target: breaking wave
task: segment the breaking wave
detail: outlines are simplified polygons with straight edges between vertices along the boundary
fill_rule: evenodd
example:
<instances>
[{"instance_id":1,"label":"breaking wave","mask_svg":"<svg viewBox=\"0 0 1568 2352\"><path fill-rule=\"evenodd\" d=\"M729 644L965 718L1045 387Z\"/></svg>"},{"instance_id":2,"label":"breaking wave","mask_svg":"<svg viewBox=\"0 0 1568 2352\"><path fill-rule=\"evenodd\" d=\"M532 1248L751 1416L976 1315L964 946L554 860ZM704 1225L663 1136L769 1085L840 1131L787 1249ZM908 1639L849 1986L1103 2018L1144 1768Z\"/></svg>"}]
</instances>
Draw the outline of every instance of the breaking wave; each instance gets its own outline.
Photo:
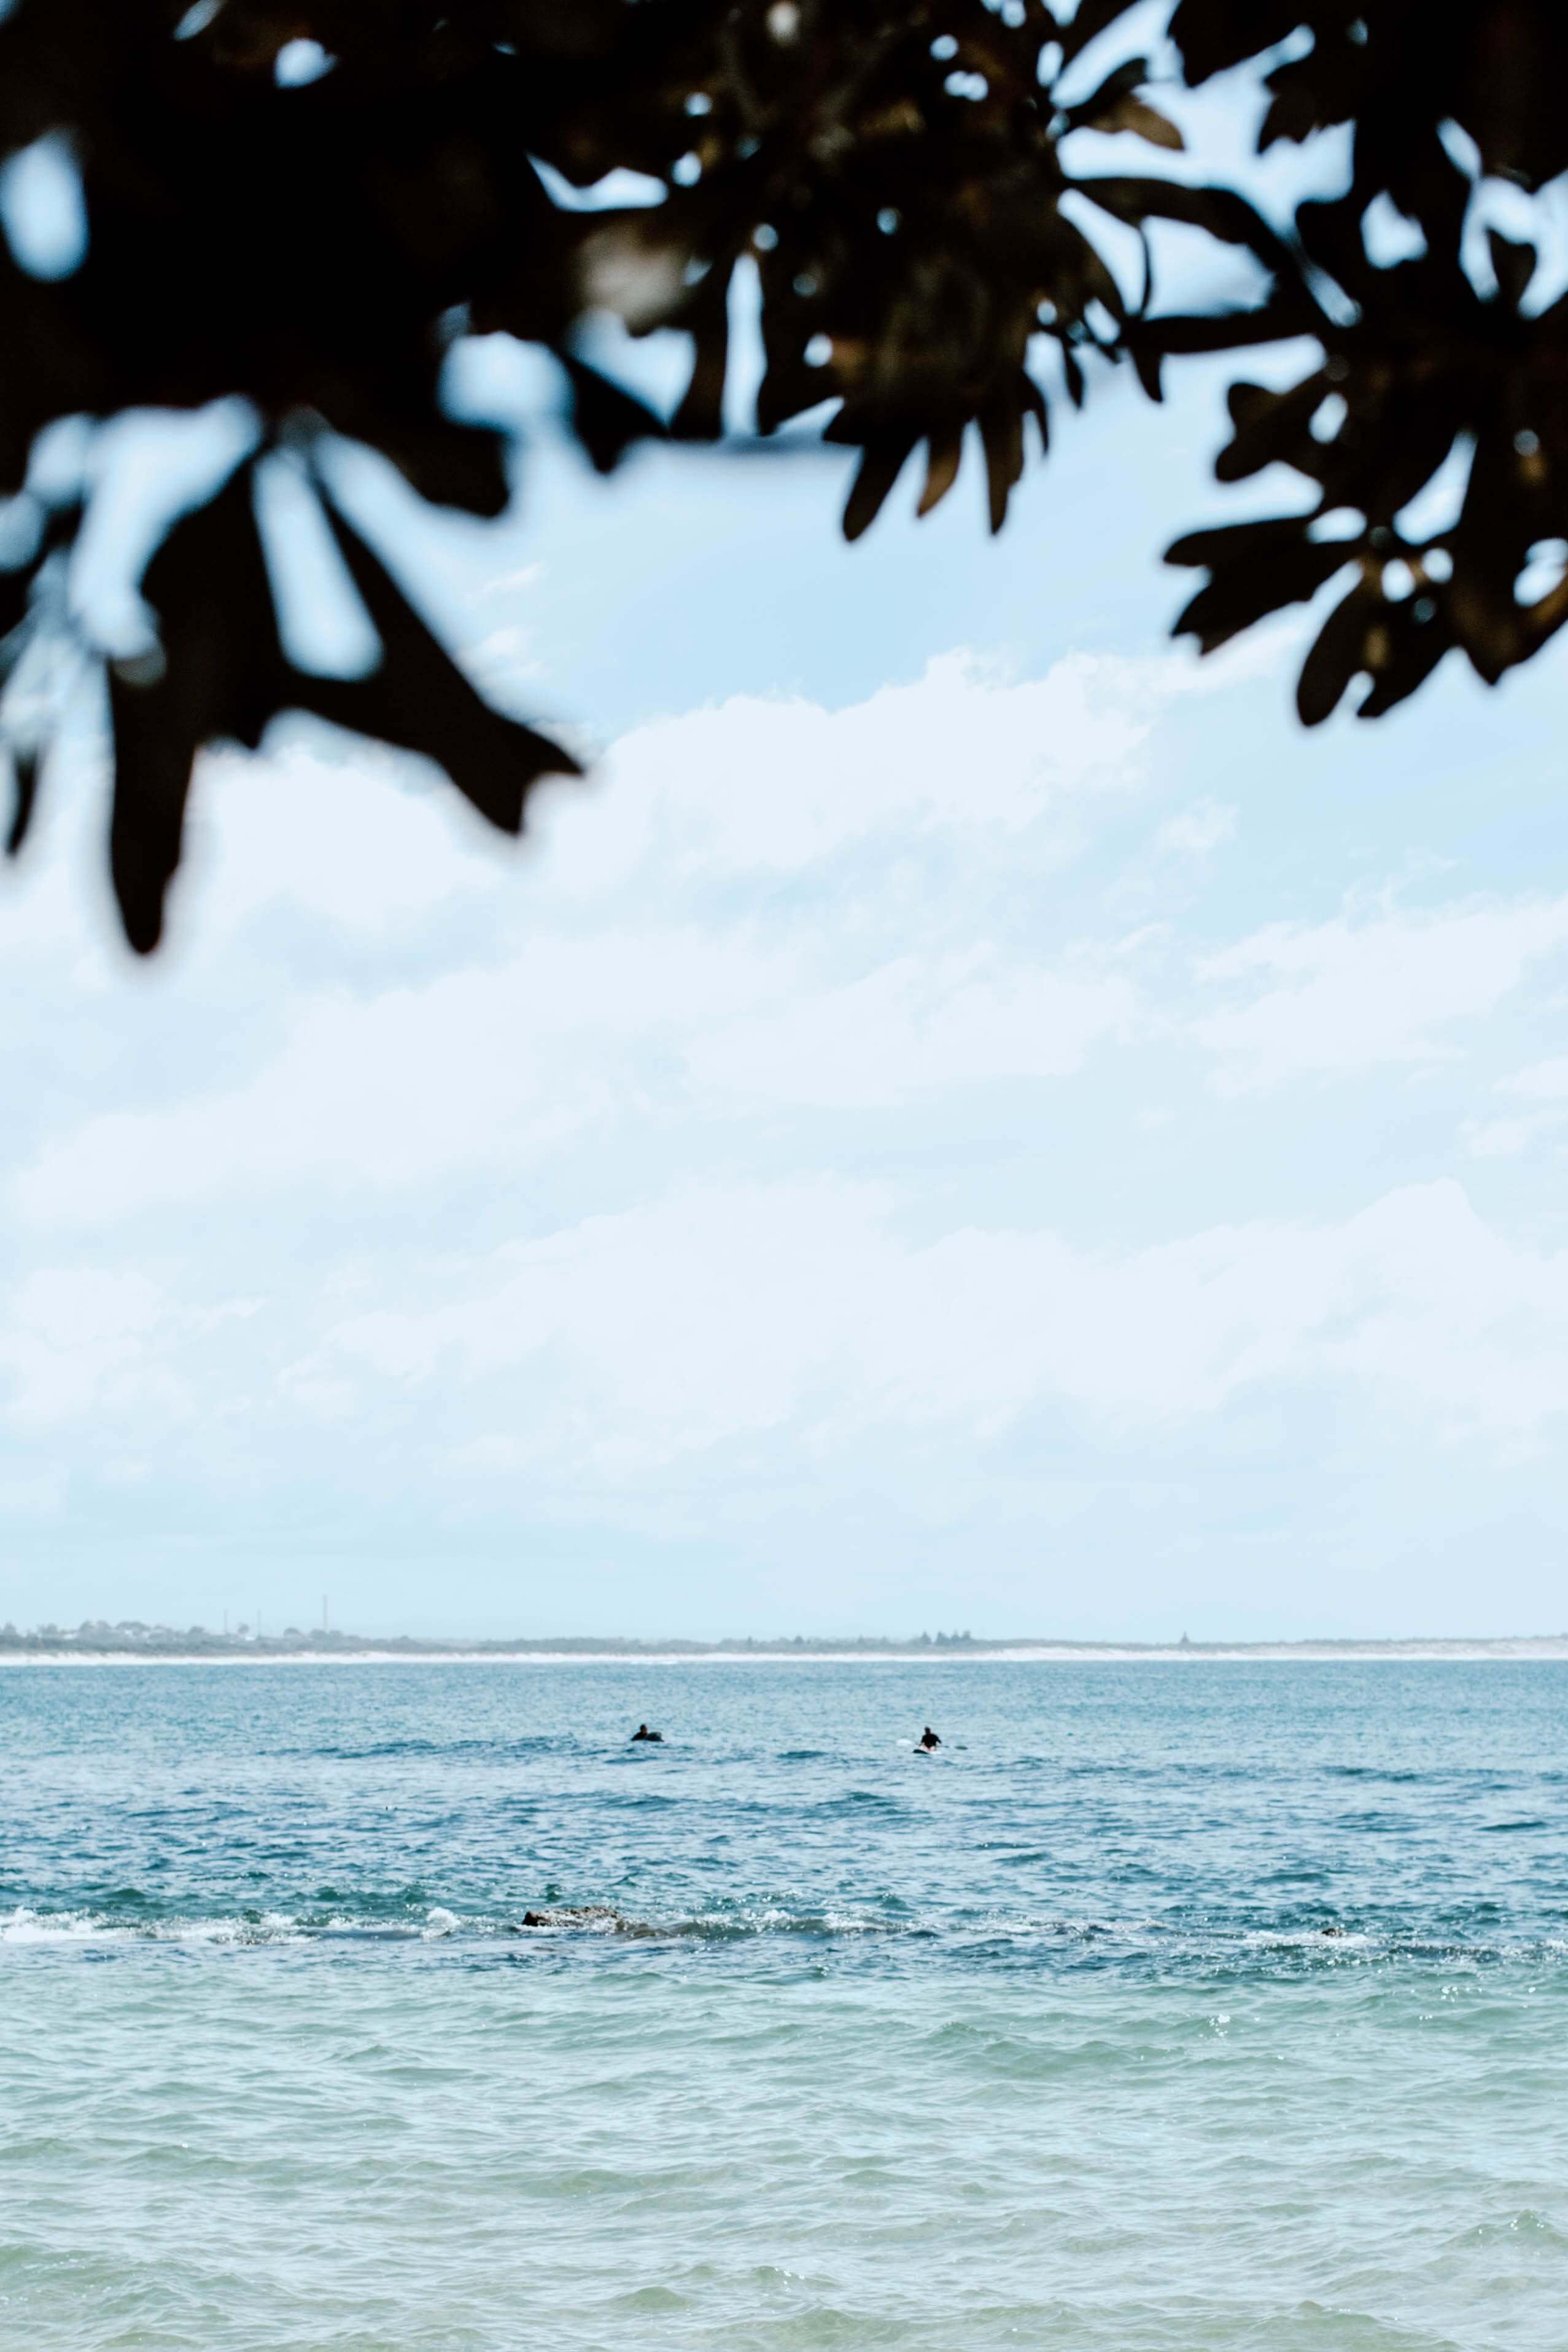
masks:
<instances>
[{"instance_id":1,"label":"breaking wave","mask_svg":"<svg viewBox=\"0 0 1568 2352\"><path fill-rule=\"evenodd\" d=\"M1531 1938L1429 1934L1328 1923L1216 1927L1155 1919L1120 1922L999 1913L962 1916L896 1916L882 1911L804 1907L781 1902L742 1905L700 1913L645 1916L606 1900L545 1904L512 1914L467 1911L427 1902L389 1916L384 1905L370 1910L247 1910L208 1916L170 1913L149 1917L132 1896L123 1906L51 1908L20 1904L0 1916L0 1947L175 1947L219 1951L268 1948L533 1947L558 1954L591 1946L736 1946L771 1939L848 1945L869 1942L936 1947L970 1964L988 1958L1167 1974L1207 1973L1269 1975L1398 1963L1474 1969L1511 1962L1548 1968L1568 1964L1568 1935Z\"/></svg>"}]
</instances>

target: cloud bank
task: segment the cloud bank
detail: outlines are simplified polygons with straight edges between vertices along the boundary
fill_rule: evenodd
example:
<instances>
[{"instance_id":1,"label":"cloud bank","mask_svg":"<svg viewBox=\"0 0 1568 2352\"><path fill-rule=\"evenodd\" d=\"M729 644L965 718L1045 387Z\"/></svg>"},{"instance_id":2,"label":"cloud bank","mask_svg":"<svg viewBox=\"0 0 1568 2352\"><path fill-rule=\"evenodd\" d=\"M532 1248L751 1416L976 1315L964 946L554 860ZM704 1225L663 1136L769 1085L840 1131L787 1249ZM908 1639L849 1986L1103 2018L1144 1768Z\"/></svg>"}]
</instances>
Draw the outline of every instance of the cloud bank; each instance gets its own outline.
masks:
<instances>
[{"instance_id":1,"label":"cloud bank","mask_svg":"<svg viewBox=\"0 0 1568 2352\"><path fill-rule=\"evenodd\" d=\"M0 1288L0 1509L16 1562L5 1614L26 1614L66 1543L85 1599L200 1614L194 1552L269 1551L276 1577L329 1552L367 1624L407 1613L387 1547L457 1593L452 1623L626 1624L627 1568L656 1548L663 1625L712 1611L720 1561L731 1628L874 1623L900 1578L963 1617L1071 1631L1158 1629L1173 1545L1233 1630L1310 1613L1300 1560L1287 1599L1237 1617L1262 1546L1330 1544L1331 1622L1422 1625L1404 1554L1522 1510L1549 1550L1565 1506L1555 1467L1568 1398L1568 1258L1528 1191L1568 1136L1568 1061L1544 1052L1568 944L1568 900L1531 878L1479 890L1439 862L1280 887L1263 807L1215 757L1272 677L1258 652L1198 671L1183 657L1071 654L1033 677L961 653L838 709L800 697L742 696L630 730L592 788L554 791L534 844L509 861L416 773L302 727L257 761L211 761L175 956L156 974L126 977L58 843L0 950L37 1009L9 1050L5 1084L29 1108L0 1146L9 1241ZM591 1563L568 1591L528 1565L564 1543ZM1061 1566L1073 1543L1102 1579L1100 1602Z\"/></svg>"}]
</instances>

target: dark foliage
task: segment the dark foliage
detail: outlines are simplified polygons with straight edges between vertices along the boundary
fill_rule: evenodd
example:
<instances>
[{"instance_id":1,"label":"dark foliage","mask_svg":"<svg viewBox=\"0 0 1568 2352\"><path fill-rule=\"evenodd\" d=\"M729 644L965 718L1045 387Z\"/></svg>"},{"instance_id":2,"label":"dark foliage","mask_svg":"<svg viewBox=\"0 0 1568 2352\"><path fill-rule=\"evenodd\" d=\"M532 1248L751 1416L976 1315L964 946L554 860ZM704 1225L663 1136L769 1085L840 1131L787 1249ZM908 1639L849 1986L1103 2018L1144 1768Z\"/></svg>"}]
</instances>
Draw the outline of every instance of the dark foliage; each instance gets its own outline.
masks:
<instances>
[{"instance_id":1,"label":"dark foliage","mask_svg":"<svg viewBox=\"0 0 1568 2352\"><path fill-rule=\"evenodd\" d=\"M577 439L602 471L643 437L721 436L731 278L744 258L759 275L765 365L755 420L763 436L829 401L827 437L861 452L843 529L863 532L911 457L923 450L922 514L952 487L966 446L978 446L994 530L1048 415L1041 373L1081 403L1089 357L1131 362L1152 398L1169 359L1310 339L1317 356L1292 389L1235 384L1222 483L1283 464L1303 479L1305 509L1192 533L1169 556L1208 575L1177 622L1206 649L1344 577L1300 677L1300 715L1315 724L1363 677L1363 717L1407 697L1454 646L1489 682L1537 650L1568 616L1568 583L1546 575L1568 528L1568 299L1532 305L1533 250L1474 227L1478 180L1536 189L1568 168L1568 15L1533 0L1177 0L1169 29L1188 87L1246 66L1267 85L1260 145L1350 126L1349 189L1272 226L1241 195L1160 163L1183 142L1121 36L1130 0L1081 0L1070 17L1032 0L18 0L0 23L0 157L64 138L79 173L88 236L78 266L47 278L0 250L0 495L13 495L0 568L0 665L8 675L46 632L76 634L70 583L83 507L24 488L37 435L56 419L247 398L258 420L257 447L208 501L174 522L142 583L157 642L106 667L115 773L110 856L128 938L142 951L157 943L196 755L220 740L255 747L276 713L299 709L435 759L491 823L516 832L532 782L576 765L561 747L488 708L329 489L319 449L342 436L381 451L424 499L491 517L510 495L503 441L446 413L440 378L455 335L504 331L554 353ZM254 503L254 470L284 446L302 467L382 646L378 667L355 681L314 676L285 656ZM636 333L673 326L691 338L689 387L668 421L584 363L574 341L587 313L608 308ZM1162 307L1151 247L1172 222L1251 254L1261 290L1253 308L1194 313ZM12 727L14 853L26 835L47 742L36 721ZM1148 158L1137 175L1072 171L1073 132L1132 132ZM661 184L658 205L576 208L552 191L589 188L619 167ZM1135 228L1145 265L1130 292L1085 222ZM1464 485L1457 507L1423 524L1421 494L1439 478ZM1402 221L1406 257L1378 267L1373 222ZM315 79L289 75L311 42Z\"/></svg>"}]
</instances>

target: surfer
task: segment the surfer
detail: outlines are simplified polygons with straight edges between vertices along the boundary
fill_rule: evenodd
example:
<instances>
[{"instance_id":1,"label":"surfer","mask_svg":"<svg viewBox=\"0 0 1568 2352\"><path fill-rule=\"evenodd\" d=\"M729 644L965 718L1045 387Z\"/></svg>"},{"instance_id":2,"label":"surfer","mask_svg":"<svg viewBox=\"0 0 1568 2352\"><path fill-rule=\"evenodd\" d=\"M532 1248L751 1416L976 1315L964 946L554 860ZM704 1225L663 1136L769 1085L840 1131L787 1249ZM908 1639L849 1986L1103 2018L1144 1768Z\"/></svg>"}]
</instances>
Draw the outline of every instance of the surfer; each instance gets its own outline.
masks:
<instances>
[{"instance_id":1,"label":"surfer","mask_svg":"<svg viewBox=\"0 0 1568 2352\"><path fill-rule=\"evenodd\" d=\"M928 1725L924 1729L921 1738L917 1744L917 1752L929 1753L942 1744L939 1735Z\"/></svg>"},{"instance_id":2,"label":"surfer","mask_svg":"<svg viewBox=\"0 0 1568 2352\"><path fill-rule=\"evenodd\" d=\"M661 1743L663 1739L663 1733L650 1729L647 1723L643 1721L632 1737L630 1745L638 1742L649 1742Z\"/></svg>"}]
</instances>

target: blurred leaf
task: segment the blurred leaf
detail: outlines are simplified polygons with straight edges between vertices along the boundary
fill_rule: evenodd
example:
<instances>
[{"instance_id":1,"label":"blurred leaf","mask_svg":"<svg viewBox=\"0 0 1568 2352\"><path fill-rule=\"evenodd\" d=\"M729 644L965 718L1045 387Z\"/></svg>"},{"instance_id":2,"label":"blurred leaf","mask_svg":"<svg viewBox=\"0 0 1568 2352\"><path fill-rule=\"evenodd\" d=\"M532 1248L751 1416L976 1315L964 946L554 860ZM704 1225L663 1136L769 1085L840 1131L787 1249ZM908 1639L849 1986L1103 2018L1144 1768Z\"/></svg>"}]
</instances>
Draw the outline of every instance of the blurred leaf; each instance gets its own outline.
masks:
<instances>
[{"instance_id":1,"label":"blurred leaf","mask_svg":"<svg viewBox=\"0 0 1568 2352\"><path fill-rule=\"evenodd\" d=\"M1518 309L1527 291L1536 268L1538 258L1537 249L1529 243L1511 241L1494 229L1488 229L1488 243L1494 271L1502 297L1511 308Z\"/></svg>"},{"instance_id":2,"label":"blurred leaf","mask_svg":"<svg viewBox=\"0 0 1568 2352\"><path fill-rule=\"evenodd\" d=\"M914 437L889 433L868 444L845 510L842 526L845 540L852 542L863 534L884 503L914 446Z\"/></svg>"},{"instance_id":3,"label":"blurred leaf","mask_svg":"<svg viewBox=\"0 0 1568 2352\"><path fill-rule=\"evenodd\" d=\"M369 433L422 499L489 520L506 511L510 493L505 461L506 441L494 428L457 424L439 419L373 423ZM348 429L363 431L357 424Z\"/></svg>"},{"instance_id":4,"label":"blurred leaf","mask_svg":"<svg viewBox=\"0 0 1568 2352\"><path fill-rule=\"evenodd\" d=\"M917 512L921 518L931 511L950 489L959 471L963 449L963 425L951 425L932 433L930 439L927 475Z\"/></svg>"},{"instance_id":5,"label":"blurred leaf","mask_svg":"<svg viewBox=\"0 0 1568 2352\"><path fill-rule=\"evenodd\" d=\"M1182 55L1187 79L1194 85L1277 44L1297 28L1306 11L1295 0L1180 0L1168 29Z\"/></svg>"},{"instance_id":6,"label":"blurred leaf","mask_svg":"<svg viewBox=\"0 0 1568 2352\"><path fill-rule=\"evenodd\" d=\"M1354 674L1368 666L1368 639L1382 599L1365 582L1358 583L1329 616L1304 663L1298 683L1296 701L1301 723L1311 728L1323 722L1336 709Z\"/></svg>"},{"instance_id":7,"label":"blurred leaf","mask_svg":"<svg viewBox=\"0 0 1568 2352\"><path fill-rule=\"evenodd\" d=\"M1176 152L1184 152L1184 141L1179 130L1168 118L1138 98L1129 95L1120 99L1104 113L1096 117L1090 126L1103 132L1131 131L1156 146Z\"/></svg>"},{"instance_id":8,"label":"blurred leaf","mask_svg":"<svg viewBox=\"0 0 1568 2352\"><path fill-rule=\"evenodd\" d=\"M6 854L14 857L20 852L29 827L36 802L38 762L35 755L18 751L12 751L13 814L5 842Z\"/></svg>"},{"instance_id":9,"label":"blurred leaf","mask_svg":"<svg viewBox=\"0 0 1568 2352\"><path fill-rule=\"evenodd\" d=\"M442 767L474 806L495 826L512 835L521 830L525 800L531 786L544 774L580 775L580 763L551 740L490 709L446 653L375 556L338 509L329 505L326 514L338 547L383 645L383 661L368 678L347 681L309 679L307 708L355 730L425 755Z\"/></svg>"},{"instance_id":10,"label":"blurred leaf","mask_svg":"<svg viewBox=\"0 0 1568 2352\"><path fill-rule=\"evenodd\" d=\"M597 472L612 473L633 444L641 439L667 437L665 425L640 400L571 354L558 354L571 383L573 400L572 421L575 435Z\"/></svg>"},{"instance_id":11,"label":"blurred leaf","mask_svg":"<svg viewBox=\"0 0 1568 2352\"><path fill-rule=\"evenodd\" d=\"M672 438L717 440L723 432L723 404L729 367L729 320L728 299L732 269L717 266L710 270L696 297L689 305L683 321L692 336L694 348L691 377L670 428Z\"/></svg>"},{"instance_id":12,"label":"blurred leaf","mask_svg":"<svg viewBox=\"0 0 1568 2352\"><path fill-rule=\"evenodd\" d=\"M1387 660L1356 710L1358 718L1375 719L1416 691L1455 642L1441 607L1427 594L1384 607L1384 623L1388 642Z\"/></svg>"},{"instance_id":13,"label":"blurred leaf","mask_svg":"<svg viewBox=\"0 0 1568 2352\"><path fill-rule=\"evenodd\" d=\"M1318 371L1295 386L1283 393L1243 382L1230 386L1226 398L1236 432L1230 444L1217 455L1215 465L1215 478L1226 483L1246 478L1281 459L1293 464L1304 459L1309 471L1318 461L1317 445L1310 443L1310 422L1333 388L1324 371Z\"/></svg>"},{"instance_id":14,"label":"blurred leaf","mask_svg":"<svg viewBox=\"0 0 1568 2352\"><path fill-rule=\"evenodd\" d=\"M195 757L204 746L227 739L256 750L270 719L284 709L301 709L435 760L489 821L509 833L519 831L528 789L542 773L580 773L571 756L533 730L490 709L457 668L353 527L331 507L326 519L383 646L382 664L367 679L340 680L296 672L282 656L253 508L249 464L240 467L214 499L176 523L148 567L143 592L159 620L157 653L110 667L110 688L115 763L110 865L127 938L139 953L150 952L162 935L166 888L180 861L184 814Z\"/></svg>"},{"instance_id":15,"label":"blurred leaf","mask_svg":"<svg viewBox=\"0 0 1568 2352\"><path fill-rule=\"evenodd\" d=\"M1138 57L1117 63L1089 97L1066 110L1066 121L1072 127L1089 127L1100 130L1121 127L1107 121L1148 79L1149 68L1147 58Z\"/></svg>"},{"instance_id":16,"label":"blurred leaf","mask_svg":"<svg viewBox=\"0 0 1568 2352\"><path fill-rule=\"evenodd\" d=\"M1227 308L1212 315L1165 314L1135 320L1129 326L1127 341L1135 362L1155 363L1161 355L1184 356L1245 349L1255 345L1285 340L1310 330L1316 321L1292 290L1274 296L1255 310L1243 311Z\"/></svg>"},{"instance_id":17,"label":"blurred leaf","mask_svg":"<svg viewBox=\"0 0 1568 2352\"><path fill-rule=\"evenodd\" d=\"M128 940L140 954L152 951L162 935L165 890L180 861L185 806L195 753L205 744L226 737L254 747L279 702L285 675L251 501L249 467L241 467L214 499L178 521L149 564L142 592L158 618L162 651L158 658L110 667L110 689L115 768L110 846L111 877Z\"/></svg>"},{"instance_id":18,"label":"blurred leaf","mask_svg":"<svg viewBox=\"0 0 1568 2352\"><path fill-rule=\"evenodd\" d=\"M1195 634L1204 654L1214 650L1245 628L1288 604L1310 601L1321 586L1354 557L1355 549L1342 542L1311 541L1299 524L1266 537L1260 532L1245 551L1229 550L1229 560L1216 566L1214 580L1191 599L1173 627L1173 635Z\"/></svg>"},{"instance_id":19,"label":"blurred leaf","mask_svg":"<svg viewBox=\"0 0 1568 2352\"><path fill-rule=\"evenodd\" d=\"M1222 242L1249 248L1272 269L1290 268L1290 250L1248 201L1235 191L1209 185L1192 185L1150 178L1093 176L1078 182L1079 192L1118 218L1138 226L1158 218L1196 226Z\"/></svg>"},{"instance_id":20,"label":"blurred leaf","mask_svg":"<svg viewBox=\"0 0 1568 2352\"><path fill-rule=\"evenodd\" d=\"M999 531L1005 520L1011 489L1021 476L1023 466L1022 420L1017 409L1004 400L994 400L981 410L978 421L986 462L990 528L993 533Z\"/></svg>"}]
</instances>

